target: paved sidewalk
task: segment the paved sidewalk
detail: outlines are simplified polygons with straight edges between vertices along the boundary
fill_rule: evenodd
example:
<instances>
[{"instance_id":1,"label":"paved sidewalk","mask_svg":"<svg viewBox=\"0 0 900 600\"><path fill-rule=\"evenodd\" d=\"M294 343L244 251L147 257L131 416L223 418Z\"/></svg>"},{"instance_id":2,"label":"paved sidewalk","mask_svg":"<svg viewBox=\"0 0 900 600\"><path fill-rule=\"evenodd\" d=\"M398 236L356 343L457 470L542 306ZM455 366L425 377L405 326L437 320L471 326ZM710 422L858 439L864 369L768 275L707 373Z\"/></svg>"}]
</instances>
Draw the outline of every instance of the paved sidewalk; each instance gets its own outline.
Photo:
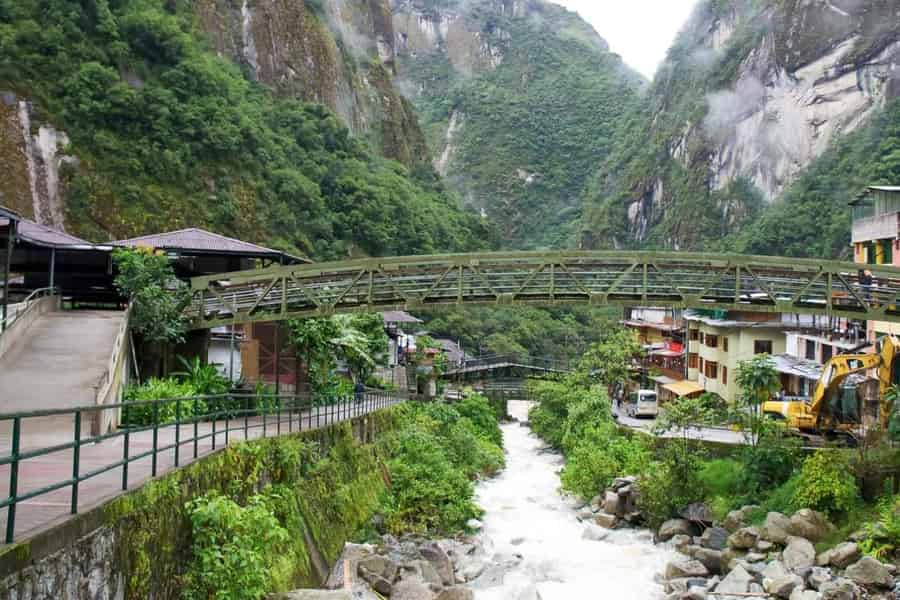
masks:
<instances>
[{"instance_id":1,"label":"paved sidewalk","mask_svg":"<svg viewBox=\"0 0 900 600\"><path fill-rule=\"evenodd\" d=\"M201 458L230 443L320 428L402 402L386 396L378 403L374 397L369 401L331 405L280 415L258 416L248 418L246 437L243 417L227 420L228 434L225 420L197 423L198 437L209 436L197 442L197 457ZM21 502L16 506L15 527L15 541L21 541L71 516L72 485L66 486ZM73 449L65 449L50 454L23 460L19 464L17 493L21 495L73 479ZM74 416L24 419L22 423L21 453L73 442L74 436ZM123 467L115 466L110 470L81 482L78 489L78 511L83 512L123 493ZM121 461L125 453L125 439L121 436L81 447L79 476L83 477ZM152 457L148 456L128 464L127 488L131 490L139 487L151 479ZM194 462L194 425L179 426L179 466ZM131 433L128 437L128 454L133 457L153 450L153 430ZM175 468L175 447L157 453L157 474L161 475ZM158 429L157 449L176 444L176 425L166 425ZM11 421L0 421L0 456L9 456L11 449ZM9 498L11 465L2 465L0 469L0 498ZM0 509L0 536L6 531L8 509ZM82 427L82 439L90 438L90 428L86 422ZM212 435L214 425L217 433Z\"/></svg>"}]
</instances>

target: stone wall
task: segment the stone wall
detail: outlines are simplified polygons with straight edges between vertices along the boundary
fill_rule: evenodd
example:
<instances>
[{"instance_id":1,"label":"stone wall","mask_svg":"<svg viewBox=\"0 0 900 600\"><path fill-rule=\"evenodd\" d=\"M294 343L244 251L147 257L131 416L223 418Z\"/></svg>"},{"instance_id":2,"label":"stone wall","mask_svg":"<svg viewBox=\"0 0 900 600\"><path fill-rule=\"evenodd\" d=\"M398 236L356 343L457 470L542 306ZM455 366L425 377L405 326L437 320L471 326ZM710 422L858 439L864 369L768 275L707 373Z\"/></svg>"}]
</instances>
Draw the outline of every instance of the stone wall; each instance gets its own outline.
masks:
<instances>
[{"instance_id":1,"label":"stone wall","mask_svg":"<svg viewBox=\"0 0 900 600\"><path fill-rule=\"evenodd\" d=\"M306 528L294 536L310 560L298 566L292 580L300 585L320 586L348 537L370 517L376 497L386 484L372 442L382 433L396 426L395 409L386 409L348 422L314 431L233 445L52 527L28 541L8 546L0 556L0 600L90 600L135 599L174 600L181 597L181 580L190 561L191 525L184 505L193 498L215 491L245 498L269 483L289 485L297 492L297 502ZM312 458L291 473L278 458L299 448L312 452ZM333 490L343 488L354 504L342 504Z\"/></svg>"}]
</instances>

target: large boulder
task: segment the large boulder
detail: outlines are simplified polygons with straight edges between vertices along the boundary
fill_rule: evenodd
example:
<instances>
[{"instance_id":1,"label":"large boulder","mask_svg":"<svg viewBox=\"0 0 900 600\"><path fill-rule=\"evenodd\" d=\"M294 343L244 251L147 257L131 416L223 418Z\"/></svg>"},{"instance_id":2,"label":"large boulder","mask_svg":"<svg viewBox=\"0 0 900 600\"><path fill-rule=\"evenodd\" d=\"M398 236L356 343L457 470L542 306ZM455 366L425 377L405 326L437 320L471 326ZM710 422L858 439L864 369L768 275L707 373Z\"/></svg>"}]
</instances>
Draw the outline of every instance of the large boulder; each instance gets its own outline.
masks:
<instances>
[{"instance_id":1,"label":"large boulder","mask_svg":"<svg viewBox=\"0 0 900 600\"><path fill-rule=\"evenodd\" d=\"M763 586L765 587L767 581L782 578L790 574L790 572L781 561L773 560L766 565L762 572Z\"/></svg>"},{"instance_id":2,"label":"large boulder","mask_svg":"<svg viewBox=\"0 0 900 600\"><path fill-rule=\"evenodd\" d=\"M789 517L777 512L769 512L766 516L761 532L763 538L772 542L779 544L785 544L790 535L791 521Z\"/></svg>"},{"instance_id":3,"label":"large boulder","mask_svg":"<svg viewBox=\"0 0 900 600\"><path fill-rule=\"evenodd\" d=\"M807 585L813 589L818 590L825 584L833 580L833 577L830 569L821 567L812 567L806 575Z\"/></svg>"},{"instance_id":4,"label":"large boulder","mask_svg":"<svg viewBox=\"0 0 900 600\"><path fill-rule=\"evenodd\" d=\"M698 577L705 577L709 575L709 570L702 563L697 560L682 556L677 556L667 564L665 571L665 578L669 580L674 579Z\"/></svg>"},{"instance_id":5,"label":"large boulder","mask_svg":"<svg viewBox=\"0 0 900 600\"><path fill-rule=\"evenodd\" d=\"M750 514L759 509L759 507L755 505L749 505L743 507L740 509L729 512L722 524L724 528L731 532L733 532L747 525Z\"/></svg>"},{"instance_id":6,"label":"large boulder","mask_svg":"<svg viewBox=\"0 0 900 600\"><path fill-rule=\"evenodd\" d=\"M714 590L718 597L726 596L730 594L747 594L750 585L753 581L753 576L745 570L742 566L738 565L725 576L716 586Z\"/></svg>"},{"instance_id":7,"label":"large boulder","mask_svg":"<svg viewBox=\"0 0 900 600\"><path fill-rule=\"evenodd\" d=\"M862 554L857 543L851 542L844 542L818 555L816 559L816 564L820 566L832 566L843 569L857 561Z\"/></svg>"},{"instance_id":8,"label":"large boulder","mask_svg":"<svg viewBox=\"0 0 900 600\"><path fill-rule=\"evenodd\" d=\"M834 527L824 514L818 512L810 509L801 509L794 514L790 519L790 526L789 530L791 535L805 538L814 542L820 541L833 531Z\"/></svg>"},{"instance_id":9,"label":"large boulder","mask_svg":"<svg viewBox=\"0 0 900 600\"><path fill-rule=\"evenodd\" d=\"M765 591L780 598L788 599L796 588L804 589L804 582L803 578L795 574L787 574L787 575L774 579L765 580L763 586Z\"/></svg>"},{"instance_id":10,"label":"large boulder","mask_svg":"<svg viewBox=\"0 0 900 600\"><path fill-rule=\"evenodd\" d=\"M821 600L821 595L819 592L811 590L806 590L802 588L798 587L793 590L788 600Z\"/></svg>"},{"instance_id":11,"label":"large boulder","mask_svg":"<svg viewBox=\"0 0 900 600\"><path fill-rule=\"evenodd\" d=\"M824 584L820 587L819 591L821 595L822 600L859 600L861 597L861 591L857 585L848 579L841 578Z\"/></svg>"},{"instance_id":12,"label":"large boulder","mask_svg":"<svg viewBox=\"0 0 900 600\"><path fill-rule=\"evenodd\" d=\"M461 587L454 587L443 590L435 600L474 600L475 596L473 591L469 589Z\"/></svg>"},{"instance_id":13,"label":"large boulder","mask_svg":"<svg viewBox=\"0 0 900 600\"><path fill-rule=\"evenodd\" d=\"M423 558L429 562L435 569L441 578L443 585L448 586L454 584L454 566L448 554L435 542L429 542L420 546L419 551Z\"/></svg>"},{"instance_id":14,"label":"large boulder","mask_svg":"<svg viewBox=\"0 0 900 600\"><path fill-rule=\"evenodd\" d=\"M847 568L845 572L845 576L855 583L865 587L872 587L889 588L893 586L893 578L889 570L881 563L877 560L869 556L866 556L861 559Z\"/></svg>"},{"instance_id":15,"label":"large boulder","mask_svg":"<svg viewBox=\"0 0 900 600\"><path fill-rule=\"evenodd\" d=\"M618 520L616 516L608 514L601 512L594 515L594 522L600 526L608 529L612 529L616 527Z\"/></svg>"},{"instance_id":16,"label":"large boulder","mask_svg":"<svg viewBox=\"0 0 900 600\"><path fill-rule=\"evenodd\" d=\"M695 536L699 533L697 527L689 521L685 519L672 519L663 523L660 527L658 533L658 539L663 542L668 541L677 535Z\"/></svg>"},{"instance_id":17,"label":"large boulder","mask_svg":"<svg viewBox=\"0 0 900 600\"><path fill-rule=\"evenodd\" d=\"M700 543L703 547L714 550L724 550L727 546L729 532L725 529L721 527L709 527L702 533Z\"/></svg>"},{"instance_id":18,"label":"large boulder","mask_svg":"<svg viewBox=\"0 0 900 600\"><path fill-rule=\"evenodd\" d=\"M700 547L690 547L694 549L691 554L695 560L699 561L708 569L710 573L717 574L722 574L724 570L723 555L721 551Z\"/></svg>"},{"instance_id":19,"label":"large boulder","mask_svg":"<svg viewBox=\"0 0 900 600\"><path fill-rule=\"evenodd\" d=\"M434 600L435 595L424 582L408 579L400 582L394 586L391 596L391 600Z\"/></svg>"},{"instance_id":20,"label":"large boulder","mask_svg":"<svg viewBox=\"0 0 900 600\"><path fill-rule=\"evenodd\" d=\"M811 567L814 565L816 556L815 548L809 540L801 537L792 536L788 540L787 545L783 553L783 561L787 569L793 570Z\"/></svg>"},{"instance_id":21,"label":"large boulder","mask_svg":"<svg viewBox=\"0 0 900 600\"><path fill-rule=\"evenodd\" d=\"M680 512L680 516L685 519L694 523L706 524L710 524L715 520L711 510L705 503L697 502L689 505Z\"/></svg>"},{"instance_id":22,"label":"large boulder","mask_svg":"<svg viewBox=\"0 0 900 600\"><path fill-rule=\"evenodd\" d=\"M756 527L742 527L730 535L728 539L728 545L732 548L742 550L748 550L754 548L760 537L760 530Z\"/></svg>"},{"instance_id":23,"label":"large boulder","mask_svg":"<svg viewBox=\"0 0 900 600\"><path fill-rule=\"evenodd\" d=\"M375 547L367 544L358 544L346 543L343 548L341 555L335 563L328 577L325 587L332 590L339 589L344 587L344 583L345 563L349 563L349 573L357 573L357 566L359 561L375 553Z\"/></svg>"},{"instance_id":24,"label":"large boulder","mask_svg":"<svg viewBox=\"0 0 900 600\"><path fill-rule=\"evenodd\" d=\"M607 491L604 496L602 507L603 511L609 514L616 515L620 515L622 501L621 500L619 494L613 491Z\"/></svg>"}]
</instances>

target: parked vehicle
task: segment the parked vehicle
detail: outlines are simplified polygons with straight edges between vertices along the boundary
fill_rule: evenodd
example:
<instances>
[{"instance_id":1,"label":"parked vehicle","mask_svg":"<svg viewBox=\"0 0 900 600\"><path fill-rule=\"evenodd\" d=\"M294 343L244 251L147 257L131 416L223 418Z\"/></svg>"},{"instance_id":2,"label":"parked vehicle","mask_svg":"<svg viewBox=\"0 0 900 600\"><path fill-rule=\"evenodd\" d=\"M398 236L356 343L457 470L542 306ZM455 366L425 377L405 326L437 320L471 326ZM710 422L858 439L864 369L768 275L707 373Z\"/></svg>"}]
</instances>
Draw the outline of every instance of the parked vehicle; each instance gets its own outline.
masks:
<instances>
[{"instance_id":1,"label":"parked vehicle","mask_svg":"<svg viewBox=\"0 0 900 600\"><path fill-rule=\"evenodd\" d=\"M640 418L644 417L655 418L659 412L658 398L656 392L652 390L640 390L628 394L626 402L626 413L629 417L636 418Z\"/></svg>"}]
</instances>

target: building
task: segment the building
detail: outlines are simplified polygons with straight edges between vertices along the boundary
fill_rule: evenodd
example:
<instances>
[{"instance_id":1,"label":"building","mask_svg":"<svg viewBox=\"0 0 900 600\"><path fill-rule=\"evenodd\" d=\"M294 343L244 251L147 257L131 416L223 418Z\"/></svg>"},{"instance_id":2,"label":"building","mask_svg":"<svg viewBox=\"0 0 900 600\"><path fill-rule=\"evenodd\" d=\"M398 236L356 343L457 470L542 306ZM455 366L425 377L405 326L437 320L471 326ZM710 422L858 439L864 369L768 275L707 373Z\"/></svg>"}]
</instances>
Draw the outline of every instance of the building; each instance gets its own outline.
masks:
<instances>
[{"instance_id":1,"label":"building","mask_svg":"<svg viewBox=\"0 0 900 600\"><path fill-rule=\"evenodd\" d=\"M685 311L684 317L688 330L688 380L696 382L708 393L715 393L731 404L737 400L739 390L736 381L737 370L740 363L760 354L777 355L785 353L787 348L786 332L811 324L792 315L719 310L711 311Z\"/></svg>"},{"instance_id":2,"label":"building","mask_svg":"<svg viewBox=\"0 0 900 600\"><path fill-rule=\"evenodd\" d=\"M635 332L645 351L645 357L641 366L641 388L655 388L658 396L663 402L677 397L694 395L703 391L694 383L682 384L687 378L686 352L684 340L684 323L681 311L667 308L642 307L626 309L623 325Z\"/></svg>"},{"instance_id":3,"label":"building","mask_svg":"<svg viewBox=\"0 0 900 600\"><path fill-rule=\"evenodd\" d=\"M871 186L866 189L850 203L852 214L852 228L851 241L853 249L854 262L863 265L889 265L900 266L900 208L900 186ZM885 334L900 335L900 324L874 321L869 321L867 331L868 339L872 341Z\"/></svg>"}]
</instances>

